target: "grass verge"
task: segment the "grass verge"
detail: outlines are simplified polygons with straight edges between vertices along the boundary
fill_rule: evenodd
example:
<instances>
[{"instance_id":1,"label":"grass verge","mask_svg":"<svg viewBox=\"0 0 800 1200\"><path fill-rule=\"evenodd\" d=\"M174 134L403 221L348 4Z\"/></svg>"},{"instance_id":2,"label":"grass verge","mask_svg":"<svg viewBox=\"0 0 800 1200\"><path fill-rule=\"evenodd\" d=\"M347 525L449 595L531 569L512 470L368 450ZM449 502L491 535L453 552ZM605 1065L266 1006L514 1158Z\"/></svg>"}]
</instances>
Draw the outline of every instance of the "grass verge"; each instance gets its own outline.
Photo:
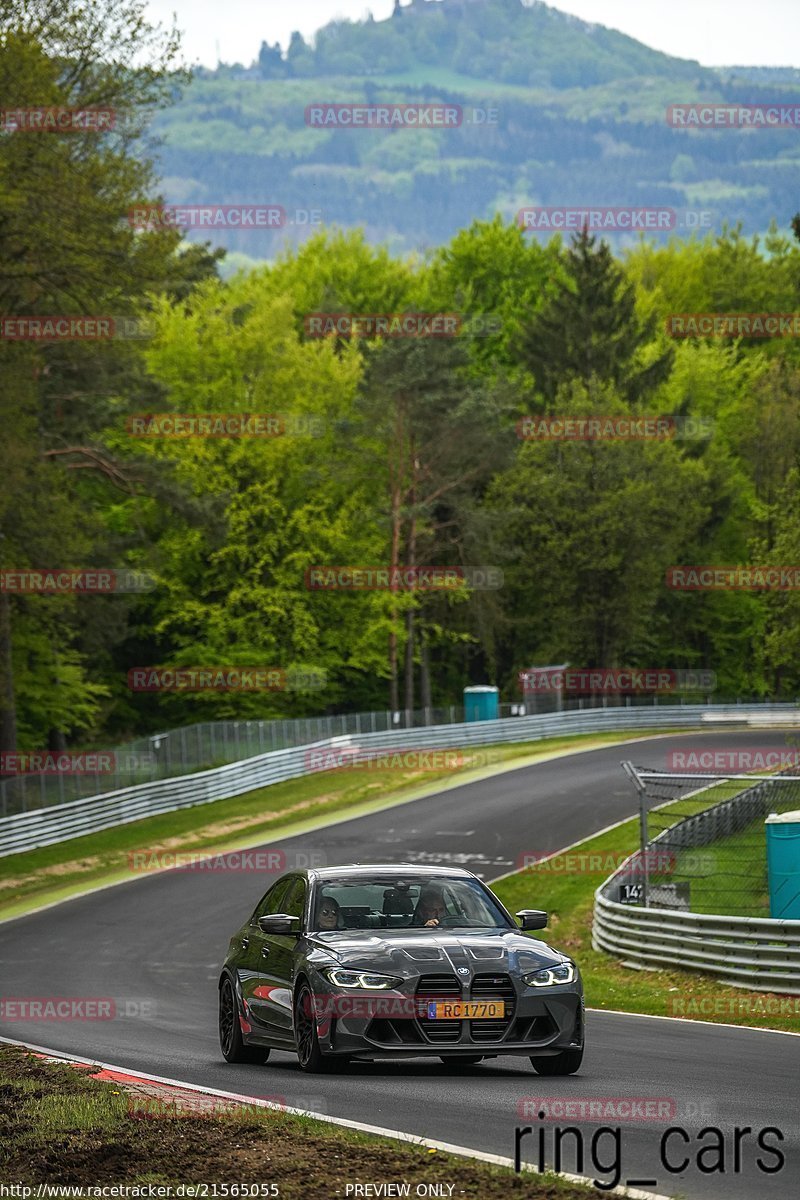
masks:
<instances>
[{"instance_id":1,"label":"grass verge","mask_svg":"<svg viewBox=\"0 0 800 1200\"><path fill-rule=\"evenodd\" d=\"M350 818L424 796L438 790L492 774L503 767L519 766L583 749L599 748L622 740L619 731L486 747L474 747L464 752L464 767L438 770L404 769L336 770L314 774L204 805L173 811L31 851L0 857L0 921L44 905L64 900L77 893L135 877L128 860L135 851L179 853L221 853L266 844L272 838L292 836L345 817ZM482 771L474 766L491 751L493 765ZM641 731L625 732L624 739L654 735Z\"/></svg>"},{"instance_id":2,"label":"grass verge","mask_svg":"<svg viewBox=\"0 0 800 1200\"><path fill-rule=\"evenodd\" d=\"M559 871L545 862L492 883L492 888L511 913L525 907L544 908L549 914L547 942L577 960L584 980L587 1007L661 1016L683 1017L762 1028L800 1032L800 997L787 998L794 1012L780 1012L781 998L769 993L754 993L717 982L712 976L694 972L674 970L639 970L624 966L611 955L592 949L592 921L595 890L611 872L607 864L635 851L639 845L639 826L638 817L580 843L572 849L571 854L593 856L603 865L596 873ZM692 802L699 808L709 805L708 794ZM680 816L687 815L690 801L680 801Z\"/></svg>"},{"instance_id":3,"label":"grass verge","mask_svg":"<svg viewBox=\"0 0 800 1200\"><path fill-rule=\"evenodd\" d=\"M548 1175L516 1174L511 1170L285 1113L257 1109L204 1116L154 1112L117 1084L102 1082L71 1066L44 1061L16 1047L0 1046L0 1180L30 1186L43 1183L90 1187L119 1183L175 1187L188 1184L239 1185L230 1195L270 1195L267 1189L243 1190L242 1185L276 1185L281 1200L325 1200L344 1195L347 1183L409 1182L412 1196L418 1184L443 1184L442 1194L493 1200L597 1200L606 1193Z\"/></svg>"}]
</instances>

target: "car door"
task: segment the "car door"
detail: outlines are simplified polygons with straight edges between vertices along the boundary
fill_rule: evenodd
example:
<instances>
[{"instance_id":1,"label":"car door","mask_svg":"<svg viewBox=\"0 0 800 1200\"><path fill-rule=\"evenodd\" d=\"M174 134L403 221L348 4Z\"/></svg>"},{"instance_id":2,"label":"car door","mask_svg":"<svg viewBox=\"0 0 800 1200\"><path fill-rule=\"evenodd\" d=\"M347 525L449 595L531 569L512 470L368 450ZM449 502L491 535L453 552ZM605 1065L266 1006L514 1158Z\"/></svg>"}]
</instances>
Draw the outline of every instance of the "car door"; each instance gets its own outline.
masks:
<instances>
[{"instance_id":1,"label":"car door","mask_svg":"<svg viewBox=\"0 0 800 1200\"><path fill-rule=\"evenodd\" d=\"M265 895L253 914L249 923L242 932L242 949L237 965L241 988L246 1007L246 1018L251 1025L253 1034L269 1038L275 1033L275 1022L271 1016L272 1008L268 991L264 986L267 982L264 976L266 937L257 925L259 916L283 912L282 905L295 878L290 877L279 880Z\"/></svg>"},{"instance_id":2,"label":"car door","mask_svg":"<svg viewBox=\"0 0 800 1200\"><path fill-rule=\"evenodd\" d=\"M292 1000L295 959L298 939L295 935L261 934L263 943L259 958L260 977L257 991L263 998L266 1006L264 1019L269 1022L270 1035L290 1045L294 1043ZM301 929L305 922L305 912L307 893L307 882L302 876L291 877L288 890L281 899L282 907L274 910L299 918Z\"/></svg>"}]
</instances>

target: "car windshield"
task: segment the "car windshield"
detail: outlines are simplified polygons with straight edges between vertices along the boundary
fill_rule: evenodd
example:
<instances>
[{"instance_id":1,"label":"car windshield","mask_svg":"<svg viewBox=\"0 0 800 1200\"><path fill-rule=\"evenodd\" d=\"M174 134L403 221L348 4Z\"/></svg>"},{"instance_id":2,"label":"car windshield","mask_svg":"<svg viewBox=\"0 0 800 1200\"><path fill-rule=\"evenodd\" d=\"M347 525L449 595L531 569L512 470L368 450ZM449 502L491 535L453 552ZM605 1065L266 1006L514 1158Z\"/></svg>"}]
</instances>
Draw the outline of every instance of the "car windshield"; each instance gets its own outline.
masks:
<instances>
[{"instance_id":1,"label":"car windshield","mask_svg":"<svg viewBox=\"0 0 800 1200\"><path fill-rule=\"evenodd\" d=\"M312 927L319 931L383 928L509 928L509 921L492 896L477 880L454 877L416 877L412 875L402 876L344 877L321 881L316 888Z\"/></svg>"}]
</instances>

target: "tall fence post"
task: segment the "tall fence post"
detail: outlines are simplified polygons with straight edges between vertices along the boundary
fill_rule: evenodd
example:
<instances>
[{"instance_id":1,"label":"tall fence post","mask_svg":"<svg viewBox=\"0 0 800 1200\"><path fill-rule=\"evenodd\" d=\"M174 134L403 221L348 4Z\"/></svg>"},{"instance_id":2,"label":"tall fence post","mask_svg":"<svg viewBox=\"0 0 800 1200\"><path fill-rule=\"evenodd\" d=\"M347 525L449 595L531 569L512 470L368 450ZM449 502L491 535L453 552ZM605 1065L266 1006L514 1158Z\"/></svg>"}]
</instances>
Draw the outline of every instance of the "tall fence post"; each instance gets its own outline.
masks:
<instances>
[{"instance_id":1,"label":"tall fence post","mask_svg":"<svg viewBox=\"0 0 800 1200\"><path fill-rule=\"evenodd\" d=\"M643 906L647 909L649 902L649 857L647 849L648 843L648 817L646 788L643 783L637 780L637 786L639 793L640 830L640 857L639 870L642 882L642 898Z\"/></svg>"}]
</instances>

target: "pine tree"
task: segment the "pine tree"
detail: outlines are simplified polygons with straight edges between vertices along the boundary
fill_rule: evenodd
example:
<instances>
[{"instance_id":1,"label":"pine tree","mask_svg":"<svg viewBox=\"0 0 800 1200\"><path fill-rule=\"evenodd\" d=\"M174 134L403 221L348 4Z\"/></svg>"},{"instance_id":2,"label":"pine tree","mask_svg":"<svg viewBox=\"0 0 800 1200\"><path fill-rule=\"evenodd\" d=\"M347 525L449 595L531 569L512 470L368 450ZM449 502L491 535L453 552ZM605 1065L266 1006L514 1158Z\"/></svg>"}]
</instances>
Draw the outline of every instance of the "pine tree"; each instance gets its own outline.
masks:
<instances>
[{"instance_id":1,"label":"pine tree","mask_svg":"<svg viewBox=\"0 0 800 1200\"><path fill-rule=\"evenodd\" d=\"M523 327L517 346L518 358L527 367L548 404L553 406L559 386L573 379L583 381L592 395L598 382L613 384L621 397L634 406L656 389L669 376L675 351L670 347L653 357L642 353L654 341L654 320L642 321L636 313L636 293L604 241L595 248L596 239L584 229L564 254L564 274L552 299Z\"/></svg>"},{"instance_id":2,"label":"pine tree","mask_svg":"<svg viewBox=\"0 0 800 1200\"><path fill-rule=\"evenodd\" d=\"M277 42L271 47L264 41L262 41L258 57L259 73L263 79L276 78L283 78L286 74L286 67L282 55L280 46Z\"/></svg>"}]
</instances>

